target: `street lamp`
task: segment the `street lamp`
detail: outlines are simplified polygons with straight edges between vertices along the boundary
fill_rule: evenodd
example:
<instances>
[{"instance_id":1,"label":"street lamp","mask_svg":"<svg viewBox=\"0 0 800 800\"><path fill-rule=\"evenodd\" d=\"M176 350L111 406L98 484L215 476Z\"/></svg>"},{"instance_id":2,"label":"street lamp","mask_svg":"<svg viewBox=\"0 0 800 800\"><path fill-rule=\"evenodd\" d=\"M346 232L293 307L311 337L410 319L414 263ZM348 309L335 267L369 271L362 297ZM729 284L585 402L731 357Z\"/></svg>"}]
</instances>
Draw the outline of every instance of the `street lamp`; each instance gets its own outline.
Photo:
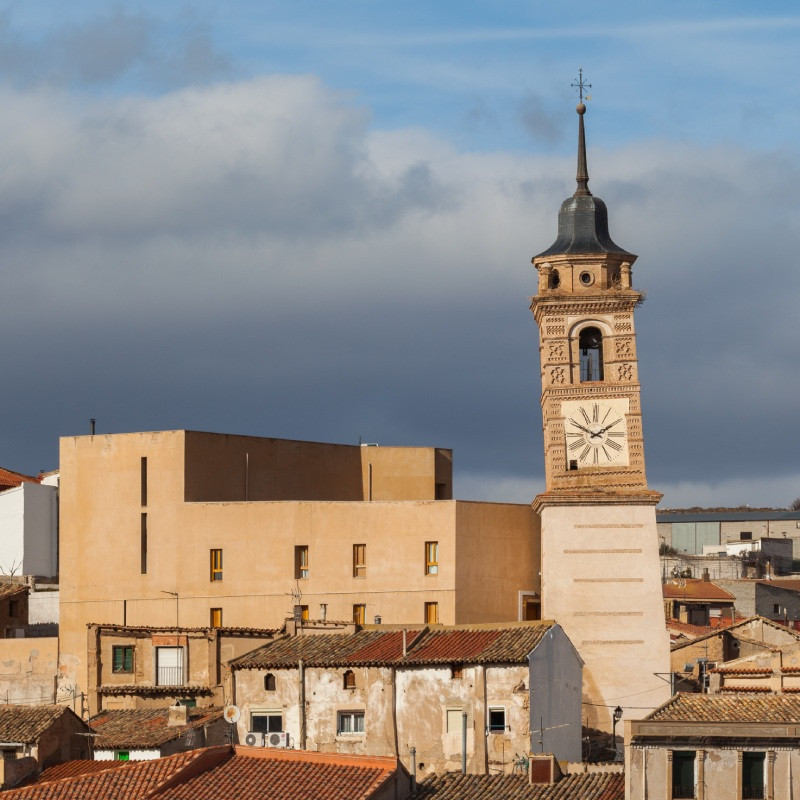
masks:
<instances>
[{"instance_id":1,"label":"street lamp","mask_svg":"<svg viewBox=\"0 0 800 800\"><path fill-rule=\"evenodd\" d=\"M623 714L623 709L618 705L613 712L613 746L615 757L615 761L618 753L617 748L616 726L618 722L621 718Z\"/></svg>"}]
</instances>

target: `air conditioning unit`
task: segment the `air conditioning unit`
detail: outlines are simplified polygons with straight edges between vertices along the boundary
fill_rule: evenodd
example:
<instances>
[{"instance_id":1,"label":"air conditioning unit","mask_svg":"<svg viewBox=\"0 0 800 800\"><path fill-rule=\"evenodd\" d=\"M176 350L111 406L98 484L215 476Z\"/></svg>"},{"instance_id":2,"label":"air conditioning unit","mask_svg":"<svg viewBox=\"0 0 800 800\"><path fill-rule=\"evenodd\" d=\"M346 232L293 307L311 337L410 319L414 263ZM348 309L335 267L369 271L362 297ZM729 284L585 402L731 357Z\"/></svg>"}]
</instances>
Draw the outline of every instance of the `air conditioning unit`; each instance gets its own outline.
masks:
<instances>
[{"instance_id":1,"label":"air conditioning unit","mask_svg":"<svg viewBox=\"0 0 800 800\"><path fill-rule=\"evenodd\" d=\"M266 742L266 746L276 748L285 748L289 746L289 737L287 732L274 732L265 735Z\"/></svg>"},{"instance_id":2,"label":"air conditioning unit","mask_svg":"<svg viewBox=\"0 0 800 800\"><path fill-rule=\"evenodd\" d=\"M265 734L261 732L250 731L245 734L245 745L252 747L265 747Z\"/></svg>"}]
</instances>

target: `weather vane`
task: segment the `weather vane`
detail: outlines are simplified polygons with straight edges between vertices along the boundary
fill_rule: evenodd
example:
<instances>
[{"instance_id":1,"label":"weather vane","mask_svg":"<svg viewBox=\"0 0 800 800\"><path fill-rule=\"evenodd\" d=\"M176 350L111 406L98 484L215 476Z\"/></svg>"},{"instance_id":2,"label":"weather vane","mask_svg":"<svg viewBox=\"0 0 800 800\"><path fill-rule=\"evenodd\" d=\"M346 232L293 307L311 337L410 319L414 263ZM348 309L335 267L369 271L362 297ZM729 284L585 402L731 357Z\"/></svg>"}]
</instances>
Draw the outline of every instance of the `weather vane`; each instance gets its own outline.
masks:
<instances>
[{"instance_id":1,"label":"weather vane","mask_svg":"<svg viewBox=\"0 0 800 800\"><path fill-rule=\"evenodd\" d=\"M584 82L582 67L579 70L579 76L578 81L571 84L571 87L579 91L579 98L582 103L584 99L584 90L592 88L592 84ZM591 95L586 94L585 100L591 100Z\"/></svg>"}]
</instances>

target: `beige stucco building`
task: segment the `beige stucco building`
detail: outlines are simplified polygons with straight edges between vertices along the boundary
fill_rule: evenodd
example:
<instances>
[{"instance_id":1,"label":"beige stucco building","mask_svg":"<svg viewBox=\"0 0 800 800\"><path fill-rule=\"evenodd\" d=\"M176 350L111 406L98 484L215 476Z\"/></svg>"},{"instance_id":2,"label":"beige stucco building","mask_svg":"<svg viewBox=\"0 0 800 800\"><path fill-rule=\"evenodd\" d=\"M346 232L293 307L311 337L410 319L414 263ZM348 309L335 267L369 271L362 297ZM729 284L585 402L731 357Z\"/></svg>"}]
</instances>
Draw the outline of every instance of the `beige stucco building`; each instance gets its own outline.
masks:
<instances>
[{"instance_id":1,"label":"beige stucco building","mask_svg":"<svg viewBox=\"0 0 800 800\"><path fill-rule=\"evenodd\" d=\"M70 437L61 440L61 679L87 689L87 625L278 628L296 610L303 617L391 623L460 623L516 620L537 615L540 585L537 519L528 505L452 501L452 456L447 449L335 445L184 431Z\"/></svg>"}]
</instances>

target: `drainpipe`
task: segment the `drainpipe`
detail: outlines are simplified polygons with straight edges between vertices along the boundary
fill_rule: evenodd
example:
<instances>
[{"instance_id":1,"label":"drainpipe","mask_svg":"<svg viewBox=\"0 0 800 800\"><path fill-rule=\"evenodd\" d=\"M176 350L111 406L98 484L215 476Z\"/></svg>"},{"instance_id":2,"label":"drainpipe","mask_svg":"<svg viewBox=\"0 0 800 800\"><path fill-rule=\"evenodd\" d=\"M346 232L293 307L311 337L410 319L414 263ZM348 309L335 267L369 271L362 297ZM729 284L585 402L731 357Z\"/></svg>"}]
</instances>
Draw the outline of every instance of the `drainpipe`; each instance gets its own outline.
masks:
<instances>
[{"instance_id":1,"label":"drainpipe","mask_svg":"<svg viewBox=\"0 0 800 800\"><path fill-rule=\"evenodd\" d=\"M462 775L466 775L467 769L467 718L468 716L466 711L462 711L462 762L461 769Z\"/></svg>"},{"instance_id":2,"label":"drainpipe","mask_svg":"<svg viewBox=\"0 0 800 800\"><path fill-rule=\"evenodd\" d=\"M303 661L301 658L299 661L299 714L300 728L299 732L300 744L300 750L306 750L306 723L305 700L305 673Z\"/></svg>"},{"instance_id":3,"label":"drainpipe","mask_svg":"<svg viewBox=\"0 0 800 800\"><path fill-rule=\"evenodd\" d=\"M403 629L403 636L402 638L403 642L403 646L402 653L404 659L407 655L407 633L406 629Z\"/></svg>"},{"instance_id":4,"label":"drainpipe","mask_svg":"<svg viewBox=\"0 0 800 800\"><path fill-rule=\"evenodd\" d=\"M416 776L416 750L415 746L410 748L411 764L411 789L412 795L416 790L417 783Z\"/></svg>"}]
</instances>

